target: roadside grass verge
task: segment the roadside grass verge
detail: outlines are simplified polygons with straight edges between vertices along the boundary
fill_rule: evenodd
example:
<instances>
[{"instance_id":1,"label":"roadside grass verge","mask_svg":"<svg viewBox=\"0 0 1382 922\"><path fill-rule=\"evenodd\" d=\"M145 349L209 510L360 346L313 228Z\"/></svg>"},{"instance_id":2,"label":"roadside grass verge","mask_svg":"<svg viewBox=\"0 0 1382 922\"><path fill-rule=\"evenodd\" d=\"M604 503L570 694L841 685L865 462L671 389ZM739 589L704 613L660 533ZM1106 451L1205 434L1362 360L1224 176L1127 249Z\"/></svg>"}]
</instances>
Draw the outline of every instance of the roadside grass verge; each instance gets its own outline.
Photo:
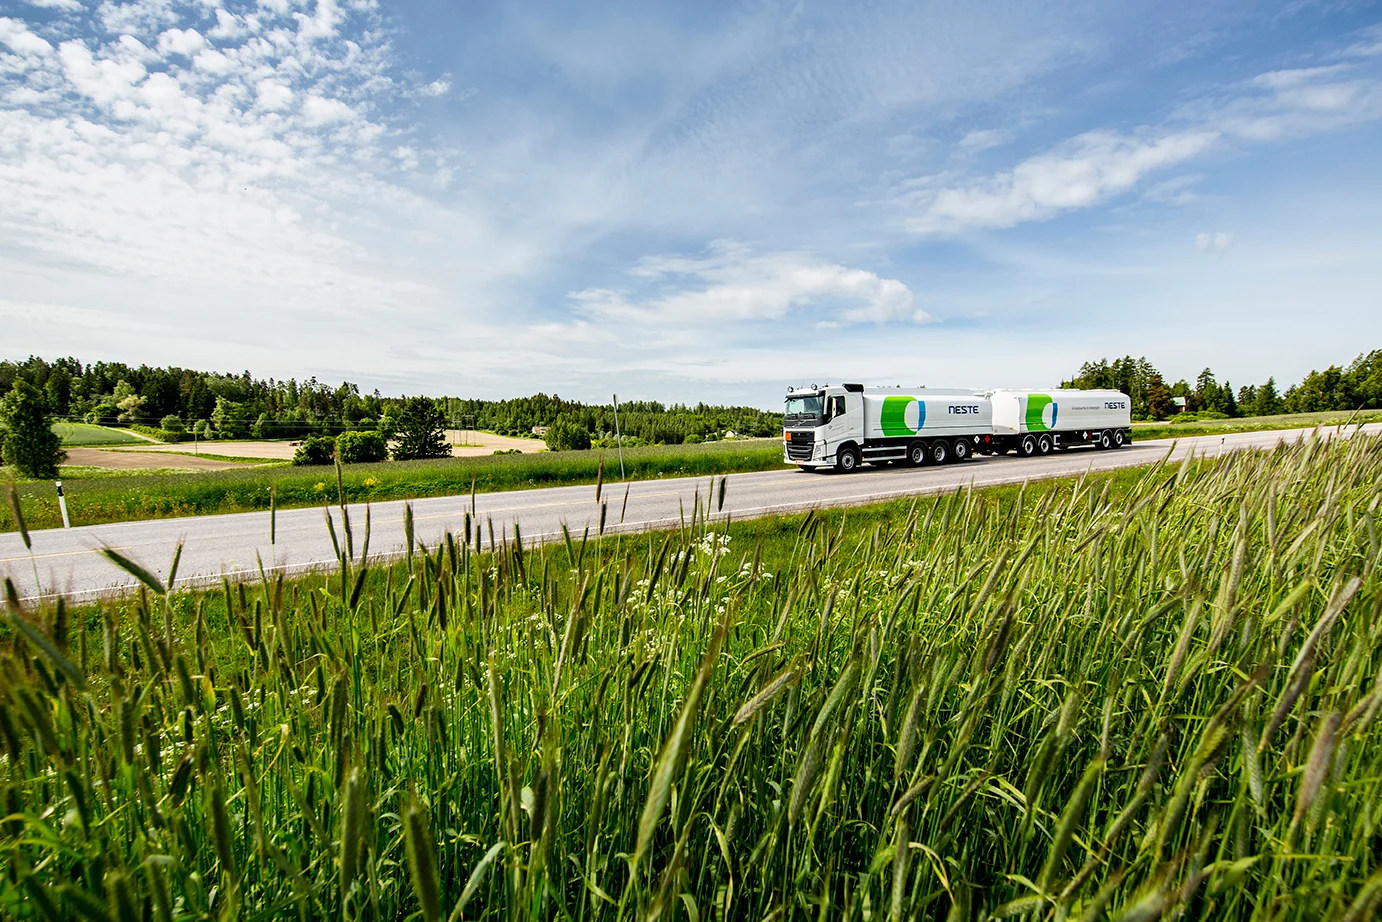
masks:
<instances>
[{"instance_id":1,"label":"roadside grass verge","mask_svg":"<svg viewBox=\"0 0 1382 922\"><path fill-rule=\"evenodd\" d=\"M227 471L103 477L63 482L73 525L269 509L272 486L279 508L314 506L339 498L334 467L263 466ZM607 483L618 478L619 462L616 450L598 450L347 465L343 468L342 485L347 501L408 499L468 493L471 489L482 492L596 482L602 464ZM687 446L659 446L625 449L625 468L631 480L768 470L782 467L780 440L718 442ZM61 516L51 482L27 482L17 486L29 528L60 527ZM8 507L0 507L0 532L16 528Z\"/></svg>"},{"instance_id":2,"label":"roadside grass verge","mask_svg":"<svg viewBox=\"0 0 1382 922\"><path fill-rule=\"evenodd\" d=\"M110 428L83 423L61 422L54 422L50 428L61 438L64 447L92 447L108 445L125 445L144 444L145 441L128 432Z\"/></svg>"},{"instance_id":3,"label":"roadside grass verge","mask_svg":"<svg viewBox=\"0 0 1382 922\"><path fill-rule=\"evenodd\" d=\"M0 664L6 821L0 825L0 912L16 918L114 917L277 918L467 919L800 918L870 911L875 918L1374 919L1382 899L1382 580L1375 520L1382 473L1382 438L1359 437L1065 480L725 524L700 507L675 531L533 545L510 533L496 549L480 522L387 566L366 565L359 522L332 572L167 595L153 576L139 594L78 609L13 607Z\"/></svg>"},{"instance_id":4,"label":"roadside grass verge","mask_svg":"<svg viewBox=\"0 0 1382 922\"><path fill-rule=\"evenodd\" d=\"M1351 411L1336 411L1212 420L1138 422L1132 423L1132 437L1138 440L1300 428L1339 426L1347 423L1358 424L1382 421L1382 410L1364 410L1355 414Z\"/></svg>"}]
</instances>

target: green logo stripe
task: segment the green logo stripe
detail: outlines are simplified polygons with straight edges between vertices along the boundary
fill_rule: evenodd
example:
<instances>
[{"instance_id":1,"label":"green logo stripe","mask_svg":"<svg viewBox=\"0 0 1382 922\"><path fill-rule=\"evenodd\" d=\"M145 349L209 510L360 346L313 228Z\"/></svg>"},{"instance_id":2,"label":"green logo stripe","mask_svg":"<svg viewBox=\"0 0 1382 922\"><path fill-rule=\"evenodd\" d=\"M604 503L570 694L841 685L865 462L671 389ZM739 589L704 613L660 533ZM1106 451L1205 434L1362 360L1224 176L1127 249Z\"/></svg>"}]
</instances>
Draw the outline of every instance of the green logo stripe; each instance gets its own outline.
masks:
<instances>
[{"instance_id":1,"label":"green logo stripe","mask_svg":"<svg viewBox=\"0 0 1382 922\"><path fill-rule=\"evenodd\" d=\"M880 414L880 426L885 436L892 437L902 437L915 434L916 430L907 425L906 416L909 405L917 402L915 398L904 396L890 396L884 398ZM924 417L924 405L918 404L918 427L922 424Z\"/></svg>"},{"instance_id":2,"label":"green logo stripe","mask_svg":"<svg viewBox=\"0 0 1382 922\"><path fill-rule=\"evenodd\" d=\"M1054 401L1047 395L1041 394L1032 394L1028 396L1025 418L1026 428L1030 431L1042 431L1050 429L1043 420L1043 410ZM1055 409L1053 406L1052 421L1054 426Z\"/></svg>"}]
</instances>

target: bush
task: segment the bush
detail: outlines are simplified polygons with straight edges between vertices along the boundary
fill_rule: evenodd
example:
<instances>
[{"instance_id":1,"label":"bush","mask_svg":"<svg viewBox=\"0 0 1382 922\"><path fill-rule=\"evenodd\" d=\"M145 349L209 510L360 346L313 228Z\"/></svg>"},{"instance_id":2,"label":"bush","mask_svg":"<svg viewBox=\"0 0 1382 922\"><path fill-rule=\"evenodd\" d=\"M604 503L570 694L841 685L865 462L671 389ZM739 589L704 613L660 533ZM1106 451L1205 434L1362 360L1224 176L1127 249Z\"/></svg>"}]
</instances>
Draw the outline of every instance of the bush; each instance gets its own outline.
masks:
<instances>
[{"instance_id":1,"label":"bush","mask_svg":"<svg viewBox=\"0 0 1382 922\"><path fill-rule=\"evenodd\" d=\"M157 428L136 424L128 426L131 431L168 443L174 443L188 440L192 437L184 431L171 431L165 428Z\"/></svg>"},{"instance_id":2,"label":"bush","mask_svg":"<svg viewBox=\"0 0 1382 922\"><path fill-rule=\"evenodd\" d=\"M158 428L169 433L181 433L185 431L185 426L178 415L170 414L161 419Z\"/></svg>"},{"instance_id":3,"label":"bush","mask_svg":"<svg viewBox=\"0 0 1382 922\"><path fill-rule=\"evenodd\" d=\"M683 439L683 444L698 444L702 442L702 437L698 434L694 433L690 433Z\"/></svg>"},{"instance_id":4,"label":"bush","mask_svg":"<svg viewBox=\"0 0 1382 922\"><path fill-rule=\"evenodd\" d=\"M548 430L545 441L548 447L553 451L586 450L590 449L592 444L590 434L583 426L565 419L558 419Z\"/></svg>"},{"instance_id":5,"label":"bush","mask_svg":"<svg viewBox=\"0 0 1382 922\"><path fill-rule=\"evenodd\" d=\"M295 452L293 460L293 465L322 465L331 464L335 456L336 439L326 436L316 436L304 439Z\"/></svg>"},{"instance_id":6,"label":"bush","mask_svg":"<svg viewBox=\"0 0 1382 922\"><path fill-rule=\"evenodd\" d=\"M342 463L353 463L376 462L386 460L388 456L387 443L379 433L370 431L348 431L340 434L336 440L336 449Z\"/></svg>"}]
</instances>

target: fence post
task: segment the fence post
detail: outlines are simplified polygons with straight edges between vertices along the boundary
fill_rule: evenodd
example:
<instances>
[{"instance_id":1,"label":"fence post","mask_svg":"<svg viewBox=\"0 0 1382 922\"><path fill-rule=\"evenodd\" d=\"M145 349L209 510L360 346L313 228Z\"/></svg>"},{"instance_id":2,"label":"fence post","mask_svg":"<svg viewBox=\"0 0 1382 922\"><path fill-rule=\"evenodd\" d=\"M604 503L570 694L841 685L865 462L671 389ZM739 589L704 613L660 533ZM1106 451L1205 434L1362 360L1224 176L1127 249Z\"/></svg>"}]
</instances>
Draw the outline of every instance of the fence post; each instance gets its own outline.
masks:
<instances>
[{"instance_id":1,"label":"fence post","mask_svg":"<svg viewBox=\"0 0 1382 922\"><path fill-rule=\"evenodd\" d=\"M56 482L56 490L64 528L71 528L62 483L60 480Z\"/></svg>"}]
</instances>

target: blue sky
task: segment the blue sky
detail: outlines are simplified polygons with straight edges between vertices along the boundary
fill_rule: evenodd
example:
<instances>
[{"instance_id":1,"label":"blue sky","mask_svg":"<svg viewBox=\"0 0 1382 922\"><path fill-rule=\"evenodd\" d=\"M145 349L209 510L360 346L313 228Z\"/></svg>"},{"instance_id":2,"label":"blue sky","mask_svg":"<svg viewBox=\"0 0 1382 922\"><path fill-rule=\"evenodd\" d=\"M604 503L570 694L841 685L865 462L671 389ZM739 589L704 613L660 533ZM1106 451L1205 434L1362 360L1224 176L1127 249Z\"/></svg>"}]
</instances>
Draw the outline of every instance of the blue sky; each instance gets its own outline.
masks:
<instances>
[{"instance_id":1,"label":"blue sky","mask_svg":"<svg viewBox=\"0 0 1382 922\"><path fill-rule=\"evenodd\" d=\"M1382 7L1368 3L577 3L373 2L369 0L0 0L0 355L44 354L350 380L389 393L620 395L774 405L786 384L832 380L964 386L1050 386L1089 357L1145 354L1174 380L1209 366L1236 385L1299 376L1382 343Z\"/></svg>"}]
</instances>

